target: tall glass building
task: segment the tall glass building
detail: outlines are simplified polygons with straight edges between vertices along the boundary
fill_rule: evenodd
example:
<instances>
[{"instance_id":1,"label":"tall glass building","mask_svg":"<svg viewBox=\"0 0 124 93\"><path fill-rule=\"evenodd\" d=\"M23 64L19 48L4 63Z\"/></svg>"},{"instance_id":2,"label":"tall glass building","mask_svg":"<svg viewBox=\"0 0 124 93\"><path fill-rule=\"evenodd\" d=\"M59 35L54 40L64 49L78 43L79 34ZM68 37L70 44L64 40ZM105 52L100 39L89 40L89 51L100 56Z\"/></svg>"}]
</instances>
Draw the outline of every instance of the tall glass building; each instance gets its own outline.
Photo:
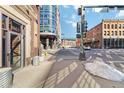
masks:
<instances>
[{"instance_id":1,"label":"tall glass building","mask_svg":"<svg viewBox=\"0 0 124 93\"><path fill-rule=\"evenodd\" d=\"M58 9L56 5L42 5L40 9L40 38L41 42L43 45L44 49L53 48L55 47L56 39L57 25L57 9Z\"/></svg>"}]
</instances>

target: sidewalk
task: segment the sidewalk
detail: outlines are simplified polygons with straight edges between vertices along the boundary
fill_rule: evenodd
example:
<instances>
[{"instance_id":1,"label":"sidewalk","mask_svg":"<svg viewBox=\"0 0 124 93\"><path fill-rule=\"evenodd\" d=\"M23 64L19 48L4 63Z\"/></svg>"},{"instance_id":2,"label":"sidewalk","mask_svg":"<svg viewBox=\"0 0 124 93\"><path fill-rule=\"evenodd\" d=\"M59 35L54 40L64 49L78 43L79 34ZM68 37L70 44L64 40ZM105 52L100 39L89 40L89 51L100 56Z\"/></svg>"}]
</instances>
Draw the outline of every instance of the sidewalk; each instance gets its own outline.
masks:
<instances>
[{"instance_id":1,"label":"sidewalk","mask_svg":"<svg viewBox=\"0 0 124 93\"><path fill-rule=\"evenodd\" d=\"M46 61L53 56L54 55L52 55L48 53L48 55L44 58L44 62L41 62L40 65L36 66L30 65L23 68L18 69L17 71L13 72L14 74L13 84L13 88L29 88L42 87L49 73L54 62L52 61L48 62L50 61ZM55 50L57 51L52 52L53 54L57 52L59 50Z\"/></svg>"},{"instance_id":2,"label":"sidewalk","mask_svg":"<svg viewBox=\"0 0 124 93\"><path fill-rule=\"evenodd\" d=\"M47 76L53 64L53 62L42 62L40 65L36 66L28 65L30 66L25 67L14 73L13 87L20 88L29 88L38 87L42 87L46 78L47 78Z\"/></svg>"},{"instance_id":3,"label":"sidewalk","mask_svg":"<svg viewBox=\"0 0 124 93\"><path fill-rule=\"evenodd\" d=\"M47 52L47 54L48 55L44 56L44 60L47 61L53 56L56 55L54 54L58 52L57 51L61 50L59 49L54 49L56 50L49 49L48 50L44 50L43 52Z\"/></svg>"}]
</instances>

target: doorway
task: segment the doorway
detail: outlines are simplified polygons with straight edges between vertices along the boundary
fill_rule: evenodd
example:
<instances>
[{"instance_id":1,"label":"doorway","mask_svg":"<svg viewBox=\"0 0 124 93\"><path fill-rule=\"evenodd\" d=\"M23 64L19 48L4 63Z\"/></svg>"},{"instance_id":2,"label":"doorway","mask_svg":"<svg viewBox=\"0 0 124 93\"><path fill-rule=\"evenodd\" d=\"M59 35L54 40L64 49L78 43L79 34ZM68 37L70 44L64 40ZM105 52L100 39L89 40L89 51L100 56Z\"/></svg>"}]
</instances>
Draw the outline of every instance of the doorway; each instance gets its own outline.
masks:
<instances>
[{"instance_id":1,"label":"doorway","mask_svg":"<svg viewBox=\"0 0 124 93\"><path fill-rule=\"evenodd\" d=\"M15 68L23 67L25 64L24 65L25 61L25 59L24 61L25 57L25 27L26 29L25 25L24 25L21 23L11 18L6 15L2 14L2 67L12 67L12 69L17 69Z\"/></svg>"},{"instance_id":2,"label":"doorway","mask_svg":"<svg viewBox=\"0 0 124 93\"><path fill-rule=\"evenodd\" d=\"M21 51L21 35L20 34L11 32L10 35L10 66L14 69L21 67L21 60L22 56Z\"/></svg>"}]
</instances>

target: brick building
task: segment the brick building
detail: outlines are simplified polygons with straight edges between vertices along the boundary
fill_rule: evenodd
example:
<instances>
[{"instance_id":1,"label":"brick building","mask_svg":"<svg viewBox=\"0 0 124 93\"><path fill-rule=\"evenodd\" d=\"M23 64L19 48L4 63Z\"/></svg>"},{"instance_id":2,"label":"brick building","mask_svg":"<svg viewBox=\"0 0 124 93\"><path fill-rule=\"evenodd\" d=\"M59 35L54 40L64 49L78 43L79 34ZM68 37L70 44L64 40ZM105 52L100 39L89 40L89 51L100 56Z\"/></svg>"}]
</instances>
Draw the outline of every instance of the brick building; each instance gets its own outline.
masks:
<instances>
[{"instance_id":1,"label":"brick building","mask_svg":"<svg viewBox=\"0 0 124 93\"><path fill-rule=\"evenodd\" d=\"M40 19L39 10L39 6L33 5L1 5L0 8L0 67L11 67L15 69L16 68L22 67L27 65L31 64L31 58L37 55L39 55L40 37L40 22L39 17Z\"/></svg>"},{"instance_id":2,"label":"brick building","mask_svg":"<svg viewBox=\"0 0 124 93\"><path fill-rule=\"evenodd\" d=\"M84 40L84 45L89 46L93 48L102 48L102 23L101 23L97 25L93 28L89 30L86 34L86 38Z\"/></svg>"},{"instance_id":3,"label":"brick building","mask_svg":"<svg viewBox=\"0 0 124 93\"><path fill-rule=\"evenodd\" d=\"M62 39L61 44L61 46L66 48L69 47L76 47L76 41L72 39Z\"/></svg>"},{"instance_id":4,"label":"brick building","mask_svg":"<svg viewBox=\"0 0 124 93\"><path fill-rule=\"evenodd\" d=\"M84 44L87 46L91 46L93 48L124 48L124 20L102 20L102 22L88 31L86 34L86 39L85 37Z\"/></svg>"}]
</instances>

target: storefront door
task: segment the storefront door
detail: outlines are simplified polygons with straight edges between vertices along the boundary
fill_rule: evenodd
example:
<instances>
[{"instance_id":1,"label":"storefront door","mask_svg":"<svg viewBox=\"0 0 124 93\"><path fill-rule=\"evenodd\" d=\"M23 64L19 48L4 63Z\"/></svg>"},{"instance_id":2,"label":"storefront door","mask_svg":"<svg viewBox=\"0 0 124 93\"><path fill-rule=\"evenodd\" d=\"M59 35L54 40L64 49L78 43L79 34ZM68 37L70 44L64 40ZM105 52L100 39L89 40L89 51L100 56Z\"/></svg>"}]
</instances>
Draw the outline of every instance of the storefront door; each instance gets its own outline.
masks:
<instances>
[{"instance_id":1,"label":"storefront door","mask_svg":"<svg viewBox=\"0 0 124 93\"><path fill-rule=\"evenodd\" d=\"M22 24L11 18L6 15L2 14L2 18L1 16L2 20L2 67L12 67L14 69L21 67L25 66L24 65L24 61L25 57L24 59L25 55L24 56L25 52L25 36L24 38L25 32L25 25Z\"/></svg>"},{"instance_id":2,"label":"storefront door","mask_svg":"<svg viewBox=\"0 0 124 93\"><path fill-rule=\"evenodd\" d=\"M21 67L21 35L16 33L10 33L10 66L13 68L17 68Z\"/></svg>"}]
</instances>

